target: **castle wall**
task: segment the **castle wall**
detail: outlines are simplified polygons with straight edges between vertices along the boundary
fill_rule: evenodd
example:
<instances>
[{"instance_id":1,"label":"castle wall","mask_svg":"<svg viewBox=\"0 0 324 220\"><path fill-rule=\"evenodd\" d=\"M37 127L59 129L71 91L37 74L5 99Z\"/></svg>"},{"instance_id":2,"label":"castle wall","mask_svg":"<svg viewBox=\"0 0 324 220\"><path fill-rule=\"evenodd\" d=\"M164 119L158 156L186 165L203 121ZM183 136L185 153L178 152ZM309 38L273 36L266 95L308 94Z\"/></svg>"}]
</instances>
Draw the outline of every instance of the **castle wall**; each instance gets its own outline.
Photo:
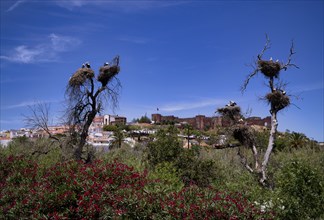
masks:
<instances>
[{"instance_id":1,"label":"castle wall","mask_svg":"<svg viewBox=\"0 0 324 220\"><path fill-rule=\"evenodd\" d=\"M182 118L176 117L172 115L167 116L163 116L160 114L152 114L152 121L159 124L162 123L183 123L185 122L189 124L195 129L201 130L210 129L214 129L218 127L226 127L230 125L230 123L228 120L224 120L224 118L219 116L213 117L207 117L204 115L198 115L194 117L190 118ZM255 125L269 127L271 126L271 117L269 116L265 118L255 117L250 117L246 119L246 124L249 125Z\"/></svg>"}]
</instances>

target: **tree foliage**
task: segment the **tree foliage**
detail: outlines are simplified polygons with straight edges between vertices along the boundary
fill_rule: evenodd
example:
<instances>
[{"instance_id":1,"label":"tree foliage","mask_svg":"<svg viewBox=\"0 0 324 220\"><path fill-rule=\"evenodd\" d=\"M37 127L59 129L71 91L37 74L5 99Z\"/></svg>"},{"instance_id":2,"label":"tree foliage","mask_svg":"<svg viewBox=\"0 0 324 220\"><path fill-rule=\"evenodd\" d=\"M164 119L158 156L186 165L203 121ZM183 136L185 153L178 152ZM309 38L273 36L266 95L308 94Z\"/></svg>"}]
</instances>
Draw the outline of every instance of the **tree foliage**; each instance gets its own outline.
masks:
<instances>
[{"instance_id":1,"label":"tree foliage","mask_svg":"<svg viewBox=\"0 0 324 220\"><path fill-rule=\"evenodd\" d=\"M170 126L166 129L162 129L158 130L154 141L148 144L148 160L151 165L154 166L162 162L173 162L176 160L183 150L181 143L178 139L177 135L178 131L174 126Z\"/></svg>"},{"instance_id":2,"label":"tree foliage","mask_svg":"<svg viewBox=\"0 0 324 220\"><path fill-rule=\"evenodd\" d=\"M280 171L277 176L277 182L280 193L281 204L283 211L280 217L283 219L305 219L310 218L315 219L320 216L324 214L324 180L320 173L316 168L309 166L309 164L301 160L293 159L285 164Z\"/></svg>"},{"instance_id":3,"label":"tree foliage","mask_svg":"<svg viewBox=\"0 0 324 220\"><path fill-rule=\"evenodd\" d=\"M139 119L135 119L136 122L141 123L149 123L150 125L151 121L147 116L146 113L145 115L140 117Z\"/></svg>"},{"instance_id":4,"label":"tree foliage","mask_svg":"<svg viewBox=\"0 0 324 220\"><path fill-rule=\"evenodd\" d=\"M199 147L188 149L184 149L177 135L178 133L177 129L173 126L169 126L166 130L162 129L157 132L156 136L154 141L148 144L148 161L152 168L157 166L161 163L172 163L177 170L181 179L186 186L193 184L203 187L208 187L217 176L215 163L211 160L208 159L204 160L199 157L199 153L200 149Z\"/></svg>"}]
</instances>

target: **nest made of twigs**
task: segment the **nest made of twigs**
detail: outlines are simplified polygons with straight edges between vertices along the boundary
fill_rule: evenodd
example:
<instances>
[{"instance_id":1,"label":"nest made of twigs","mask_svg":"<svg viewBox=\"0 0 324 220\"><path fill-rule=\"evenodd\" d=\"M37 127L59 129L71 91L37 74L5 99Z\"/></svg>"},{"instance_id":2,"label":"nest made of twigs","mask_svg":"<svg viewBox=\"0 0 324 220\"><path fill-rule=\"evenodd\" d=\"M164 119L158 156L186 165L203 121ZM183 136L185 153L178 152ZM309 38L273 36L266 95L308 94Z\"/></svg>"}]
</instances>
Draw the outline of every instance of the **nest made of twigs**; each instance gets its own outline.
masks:
<instances>
[{"instance_id":1,"label":"nest made of twigs","mask_svg":"<svg viewBox=\"0 0 324 220\"><path fill-rule=\"evenodd\" d=\"M69 85L72 86L81 86L87 79L95 77L94 76L94 71L92 69L88 68L79 68L73 75L70 79L69 81Z\"/></svg>"},{"instance_id":2,"label":"nest made of twigs","mask_svg":"<svg viewBox=\"0 0 324 220\"><path fill-rule=\"evenodd\" d=\"M290 100L289 96L288 96L284 94L280 91L276 90L276 91L269 93L265 97L269 104L271 104L271 110L274 111L278 112L280 110L290 105Z\"/></svg>"},{"instance_id":3,"label":"nest made of twigs","mask_svg":"<svg viewBox=\"0 0 324 220\"><path fill-rule=\"evenodd\" d=\"M259 68L262 73L267 77L275 77L277 78L281 69L281 66L279 62L274 62L271 60L269 61L259 60L258 63Z\"/></svg>"},{"instance_id":4,"label":"nest made of twigs","mask_svg":"<svg viewBox=\"0 0 324 220\"><path fill-rule=\"evenodd\" d=\"M102 83L102 86L106 86L111 79L120 72L120 67L118 66L104 66L100 68L99 72L100 72L98 76L98 81Z\"/></svg>"},{"instance_id":5,"label":"nest made of twigs","mask_svg":"<svg viewBox=\"0 0 324 220\"><path fill-rule=\"evenodd\" d=\"M243 125L236 125L233 130L233 137L241 143L242 145L251 146L255 143L255 139L254 130L251 128L247 126Z\"/></svg>"},{"instance_id":6,"label":"nest made of twigs","mask_svg":"<svg viewBox=\"0 0 324 220\"><path fill-rule=\"evenodd\" d=\"M240 119L241 117L241 108L238 106L227 106L225 107L216 109L218 110L216 111L224 117L231 120L232 121L236 121Z\"/></svg>"}]
</instances>

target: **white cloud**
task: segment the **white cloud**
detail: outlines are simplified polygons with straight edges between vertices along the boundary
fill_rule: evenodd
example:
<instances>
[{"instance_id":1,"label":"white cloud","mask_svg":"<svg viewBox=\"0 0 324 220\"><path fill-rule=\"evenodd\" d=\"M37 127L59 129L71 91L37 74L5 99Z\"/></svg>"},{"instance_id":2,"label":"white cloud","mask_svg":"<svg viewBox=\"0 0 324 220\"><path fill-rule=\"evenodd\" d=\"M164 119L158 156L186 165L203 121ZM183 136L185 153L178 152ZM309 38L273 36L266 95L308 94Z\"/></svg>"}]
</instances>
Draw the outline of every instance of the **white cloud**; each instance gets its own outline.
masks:
<instances>
[{"instance_id":1,"label":"white cloud","mask_svg":"<svg viewBox=\"0 0 324 220\"><path fill-rule=\"evenodd\" d=\"M131 43L140 44L146 44L149 40L144 38L136 37L129 37L123 36L125 37L120 37L118 40Z\"/></svg>"},{"instance_id":2,"label":"white cloud","mask_svg":"<svg viewBox=\"0 0 324 220\"><path fill-rule=\"evenodd\" d=\"M14 48L9 55L4 55L0 56L1 59L7 60L12 62L23 63L28 64L26 63L49 62L57 61L60 53L70 50L78 46L81 42L80 40L72 37L59 35L52 33L49 37L47 41L34 46L21 45Z\"/></svg>"},{"instance_id":3,"label":"white cloud","mask_svg":"<svg viewBox=\"0 0 324 220\"><path fill-rule=\"evenodd\" d=\"M53 1L58 5L60 6L71 10L76 7L80 7L85 5L87 4L92 4L97 1L92 1L76 0L63 0L65 1L58 0Z\"/></svg>"},{"instance_id":4,"label":"white cloud","mask_svg":"<svg viewBox=\"0 0 324 220\"><path fill-rule=\"evenodd\" d=\"M52 101L48 100L49 101L38 101L40 100L36 101L35 100L33 101L25 101L15 104L2 107L1 108L2 110L6 110L19 108L23 108L31 106L33 106L44 103L46 104L53 103L58 103L63 101L54 101L56 100Z\"/></svg>"},{"instance_id":5,"label":"white cloud","mask_svg":"<svg viewBox=\"0 0 324 220\"><path fill-rule=\"evenodd\" d=\"M60 52L67 51L73 48L81 43L80 40L77 39L72 37L66 36L62 36L52 33L49 37L51 41L51 46L54 51Z\"/></svg>"},{"instance_id":6,"label":"white cloud","mask_svg":"<svg viewBox=\"0 0 324 220\"><path fill-rule=\"evenodd\" d=\"M324 88L324 83L322 82L317 82L310 84L306 84L302 86L295 86L292 90L292 91L297 92L306 92L318 90L323 90Z\"/></svg>"},{"instance_id":7,"label":"white cloud","mask_svg":"<svg viewBox=\"0 0 324 220\"><path fill-rule=\"evenodd\" d=\"M227 102L227 100L221 99L203 99L201 100L189 102L176 103L170 104L165 105L159 108L162 111L168 112L172 112L186 110L201 108L205 107L214 106L216 107L218 105L223 104Z\"/></svg>"},{"instance_id":8,"label":"white cloud","mask_svg":"<svg viewBox=\"0 0 324 220\"><path fill-rule=\"evenodd\" d=\"M7 12L9 12L13 10L23 3L27 1L25 0L20 0L16 1L11 7L8 8L10 9L7 9Z\"/></svg>"},{"instance_id":9,"label":"white cloud","mask_svg":"<svg viewBox=\"0 0 324 220\"><path fill-rule=\"evenodd\" d=\"M54 0L58 6L63 7L67 9L72 10L75 8L86 6L86 5L91 6L98 6L107 8L113 10L119 9L119 10L127 12L142 10L145 10L154 8L158 8L174 6L186 3L186 1L172 1L150 0L140 0L142 1L134 0L123 1L117 0L111 0L107 1L99 0L63 0L65 1L59 0Z\"/></svg>"},{"instance_id":10,"label":"white cloud","mask_svg":"<svg viewBox=\"0 0 324 220\"><path fill-rule=\"evenodd\" d=\"M3 107L2 109L10 109L21 108L29 106L32 106L38 103L41 103L38 101L25 101L20 103L19 103Z\"/></svg>"},{"instance_id":11,"label":"white cloud","mask_svg":"<svg viewBox=\"0 0 324 220\"><path fill-rule=\"evenodd\" d=\"M39 46L32 48L28 47L25 45L20 45L22 46L17 46L11 56L0 56L1 59L3 59L14 62L23 63L31 63L35 62L35 60L43 54L44 54L45 51L43 47Z\"/></svg>"}]
</instances>

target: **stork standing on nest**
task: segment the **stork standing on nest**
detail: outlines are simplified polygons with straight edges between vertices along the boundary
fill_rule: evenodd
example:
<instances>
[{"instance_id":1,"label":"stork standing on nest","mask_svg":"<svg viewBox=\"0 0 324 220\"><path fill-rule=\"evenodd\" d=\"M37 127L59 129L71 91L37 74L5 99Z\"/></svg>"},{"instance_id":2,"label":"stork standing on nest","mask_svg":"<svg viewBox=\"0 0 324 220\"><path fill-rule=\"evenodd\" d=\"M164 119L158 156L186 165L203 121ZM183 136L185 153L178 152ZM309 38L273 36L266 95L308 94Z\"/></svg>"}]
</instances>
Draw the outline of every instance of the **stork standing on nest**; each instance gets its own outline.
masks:
<instances>
[{"instance_id":1,"label":"stork standing on nest","mask_svg":"<svg viewBox=\"0 0 324 220\"><path fill-rule=\"evenodd\" d=\"M229 103L225 105L228 107L233 107L237 105L238 104L234 101L229 101Z\"/></svg>"},{"instance_id":2,"label":"stork standing on nest","mask_svg":"<svg viewBox=\"0 0 324 220\"><path fill-rule=\"evenodd\" d=\"M286 95L286 91L284 90L280 90L283 95Z\"/></svg>"},{"instance_id":3,"label":"stork standing on nest","mask_svg":"<svg viewBox=\"0 0 324 220\"><path fill-rule=\"evenodd\" d=\"M90 63L88 62L85 63L86 68L91 68Z\"/></svg>"}]
</instances>

